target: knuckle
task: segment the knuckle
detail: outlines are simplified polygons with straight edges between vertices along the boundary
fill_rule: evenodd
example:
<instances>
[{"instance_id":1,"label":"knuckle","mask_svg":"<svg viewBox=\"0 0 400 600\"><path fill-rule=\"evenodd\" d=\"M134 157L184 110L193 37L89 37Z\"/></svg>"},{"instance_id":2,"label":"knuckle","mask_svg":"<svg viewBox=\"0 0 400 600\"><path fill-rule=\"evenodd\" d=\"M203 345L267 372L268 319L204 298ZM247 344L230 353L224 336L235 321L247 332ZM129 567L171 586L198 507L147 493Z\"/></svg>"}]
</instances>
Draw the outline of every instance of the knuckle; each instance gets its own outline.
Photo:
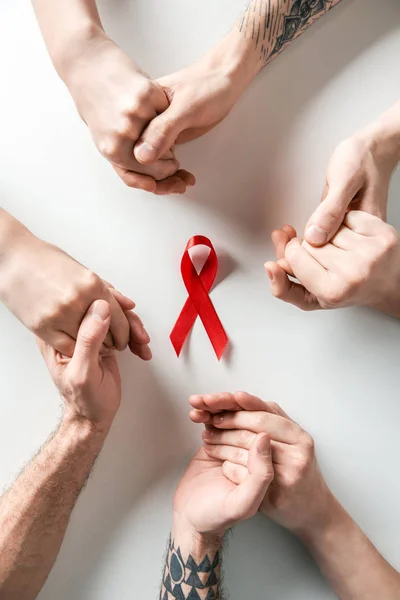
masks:
<instances>
[{"instance_id":1,"label":"knuckle","mask_svg":"<svg viewBox=\"0 0 400 600\"><path fill-rule=\"evenodd\" d=\"M254 435L251 431L245 430L241 430L240 436L241 438L242 443L247 447L251 446L255 436Z\"/></svg>"},{"instance_id":2,"label":"knuckle","mask_svg":"<svg viewBox=\"0 0 400 600\"><path fill-rule=\"evenodd\" d=\"M236 448L238 449L235 449L233 454L234 456L234 460L235 460L241 463L245 463L247 462L247 458L246 451L240 448Z\"/></svg>"},{"instance_id":3,"label":"knuckle","mask_svg":"<svg viewBox=\"0 0 400 600\"><path fill-rule=\"evenodd\" d=\"M56 323L63 319L65 308L64 303L58 303L44 308L35 314L31 321L30 327L33 332L37 334L44 331L50 327L54 327Z\"/></svg>"},{"instance_id":4,"label":"knuckle","mask_svg":"<svg viewBox=\"0 0 400 600\"><path fill-rule=\"evenodd\" d=\"M265 414L259 414L258 416L257 414L256 420L255 420L257 428L261 429L259 430L263 430L266 428L266 424L267 418Z\"/></svg>"},{"instance_id":5,"label":"knuckle","mask_svg":"<svg viewBox=\"0 0 400 600\"><path fill-rule=\"evenodd\" d=\"M98 147L99 151L105 159L111 162L116 162L120 159L121 153L121 149L123 137L120 133L114 132L114 133L103 138L98 142Z\"/></svg>"},{"instance_id":6,"label":"knuckle","mask_svg":"<svg viewBox=\"0 0 400 600\"><path fill-rule=\"evenodd\" d=\"M300 442L301 445L308 454L309 455L314 453L315 447L314 440L311 435L304 431L303 431L301 435Z\"/></svg>"},{"instance_id":7,"label":"knuckle","mask_svg":"<svg viewBox=\"0 0 400 600\"><path fill-rule=\"evenodd\" d=\"M388 226L387 230L386 230L384 235L382 237L384 252L389 252L391 251L398 246L399 242L399 235L395 229L392 226Z\"/></svg>"},{"instance_id":8,"label":"knuckle","mask_svg":"<svg viewBox=\"0 0 400 600\"><path fill-rule=\"evenodd\" d=\"M87 268L82 276L81 284L83 289L91 291L96 293L103 287L103 283L97 274Z\"/></svg>"}]
</instances>

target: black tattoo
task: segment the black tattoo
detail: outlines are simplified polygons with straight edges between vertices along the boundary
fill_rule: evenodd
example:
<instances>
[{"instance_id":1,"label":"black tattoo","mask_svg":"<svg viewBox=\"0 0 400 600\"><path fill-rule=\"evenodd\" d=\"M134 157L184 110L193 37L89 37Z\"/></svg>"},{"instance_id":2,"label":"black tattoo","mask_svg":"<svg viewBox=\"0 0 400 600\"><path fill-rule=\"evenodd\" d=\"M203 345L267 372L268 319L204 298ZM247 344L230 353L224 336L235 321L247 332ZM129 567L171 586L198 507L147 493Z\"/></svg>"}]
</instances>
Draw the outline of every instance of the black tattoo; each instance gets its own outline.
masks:
<instances>
[{"instance_id":1,"label":"black tattoo","mask_svg":"<svg viewBox=\"0 0 400 600\"><path fill-rule=\"evenodd\" d=\"M265 66L274 56L278 54L292 41L307 29L311 24L342 0L251 0L238 26L240 32L254 40L255 47L260 53L260 59Z\"/></svg>"},{"instance_id":2,"label":"black tattoo","mask_svg":"<svg viewBox=\"0 0 400 600\"><path fill-rule=\"evenodd\" d=\"M193 556L189 555L186 560L183 557L180 548L174 546L174 541L170 539L163 576L160 595L160 600L222 600L220 596L220 554L217 550L213 555L205 555L200 562L195 560Z\"/></svg>"}]
</instances>

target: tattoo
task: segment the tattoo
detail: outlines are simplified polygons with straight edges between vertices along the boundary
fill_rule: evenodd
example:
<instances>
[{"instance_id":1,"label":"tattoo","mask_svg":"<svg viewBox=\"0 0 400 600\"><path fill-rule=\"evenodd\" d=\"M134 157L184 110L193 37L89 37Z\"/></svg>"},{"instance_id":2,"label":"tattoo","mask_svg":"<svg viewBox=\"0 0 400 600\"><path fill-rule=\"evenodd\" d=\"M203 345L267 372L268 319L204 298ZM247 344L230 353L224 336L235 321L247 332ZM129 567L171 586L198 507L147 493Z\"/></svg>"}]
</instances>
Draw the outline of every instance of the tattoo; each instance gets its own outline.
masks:
<instances>
[{"instance_id":1,"label":"tattoo","mask_svg":"<svg viewBox=\"0 0 400 600\"><path fill-rule=\"evenodd\" d=\"M160 596L160 600L222 600L220 593L220 576L221 560L219 551L214 552L213 555L206 554L200 561L196 561L190 553L185 561L179 547L175 548L174 541L170 539L163 576Z\"/></svg>"},{"instance_id":2,"label":"tattoo","mask_svg":"<svg viewBox=\"0 0 400 600\"><path fill-rule=\"evenodd\" d=\"M251 0L238 26L239 30L245 37L254 40L256 50L260 52L260 59L265 66L275 55L280 53L285 47L302 33L321 16L338 4L342 0Z\"/></svg>"}]
</instances>

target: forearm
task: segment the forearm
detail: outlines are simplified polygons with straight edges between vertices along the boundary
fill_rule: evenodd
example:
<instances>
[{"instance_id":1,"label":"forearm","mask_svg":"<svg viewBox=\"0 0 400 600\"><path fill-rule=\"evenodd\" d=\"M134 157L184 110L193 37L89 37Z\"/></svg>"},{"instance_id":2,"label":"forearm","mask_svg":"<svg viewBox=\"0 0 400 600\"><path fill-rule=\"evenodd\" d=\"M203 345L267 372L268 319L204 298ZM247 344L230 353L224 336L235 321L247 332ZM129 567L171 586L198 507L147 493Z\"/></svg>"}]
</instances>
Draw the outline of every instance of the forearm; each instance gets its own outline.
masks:
<instances>
[{"instance_id":1,"label":"forearm","mask_svg":"<svg viewBox=\"0 0 400 600\"><path fill-rule=\"evenodd\" d=\"M333 498L329 516L324 526L315 531L301 532L299 536L310 550L322 572L329 582L340 600L375 600L379 598L383 600L397 600L400 596L400 574L389 565L339 503Z\"/></svg>"},{"instance_id":2,"label":"forearm","mask_svg":"<svg viewBox=\"0 0 400 600\"><path fill-rule=\"evenodd\" d=\"M175 598L187 599L192 598L198 598L202 600L222 600L222 592L220 587L221 557L222 538L211 535L204 536L192 531L180 518L174 515L174 520L166 560L160 594L160 600L169 600Z\"/></svg>"},{"instance_id":3,"label":"forearm","mask_svg":"<svg viewBox=\"0 0 400 600\"><path fill-rule=\"evenodd\" d=\"M0 500L0 600L30 600L36 597L44 583L54 563L60 548L72 510L82 488L86 481L106 436L106 432L93 427L88 421L73 419L65 416L58 429Z\"/></svg>"},{"instance_id":4,"label":"forearm","mask_svg":"<svg viewBox=\"0 0 400 600\"><path fill-rule=\"evenodd\" d=\"M81 55L86 53L91 46L106 38L97 9L96 0L47 0L32 0L38 22L49 53L53 63L60 77L65 80L67 78L70 67Z\"/></svg>"},{"instance_id":5,"label":"forearm","mask_svg":"<svg viewBox=\"0 0 400 600\"><path fill-rule=\"evenodd\" d=\"M25 243L29 239L34 237L32 233L20 222L3 209L0 208L0 300L4 302L8 285L8 281L7 269L15 250Z\"/></svg>"}]
</instances>

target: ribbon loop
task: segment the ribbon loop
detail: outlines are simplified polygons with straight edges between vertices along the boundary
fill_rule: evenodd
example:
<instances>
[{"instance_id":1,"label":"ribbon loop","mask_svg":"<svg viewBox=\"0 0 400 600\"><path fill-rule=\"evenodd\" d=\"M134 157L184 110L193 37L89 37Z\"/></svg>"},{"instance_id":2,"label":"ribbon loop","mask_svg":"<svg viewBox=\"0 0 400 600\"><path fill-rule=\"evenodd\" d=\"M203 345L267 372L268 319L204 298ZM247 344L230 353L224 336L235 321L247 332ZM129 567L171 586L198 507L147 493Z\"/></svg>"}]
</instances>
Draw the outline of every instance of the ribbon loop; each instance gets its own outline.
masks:
<instances>
[{"instance_id":1,"label":"ribbon loop","mask_svg":"<svg viewBox=\"0 0 400 600\"><path fill-rule=\"evenodd\" d=\"M179 356L185 341L199 315L219 361L222 356L228 343L228 338L210 298L209 293L214 282L218 268L218 257L211 242L206 236L196 235L189 240L181 261L181 272L183 281L188 292L188 298L169 337L178 356ZM208 247L210 252L200 272L196 271L189 253L189 249L201 245Z\"/></svg>"}]
</instances>

